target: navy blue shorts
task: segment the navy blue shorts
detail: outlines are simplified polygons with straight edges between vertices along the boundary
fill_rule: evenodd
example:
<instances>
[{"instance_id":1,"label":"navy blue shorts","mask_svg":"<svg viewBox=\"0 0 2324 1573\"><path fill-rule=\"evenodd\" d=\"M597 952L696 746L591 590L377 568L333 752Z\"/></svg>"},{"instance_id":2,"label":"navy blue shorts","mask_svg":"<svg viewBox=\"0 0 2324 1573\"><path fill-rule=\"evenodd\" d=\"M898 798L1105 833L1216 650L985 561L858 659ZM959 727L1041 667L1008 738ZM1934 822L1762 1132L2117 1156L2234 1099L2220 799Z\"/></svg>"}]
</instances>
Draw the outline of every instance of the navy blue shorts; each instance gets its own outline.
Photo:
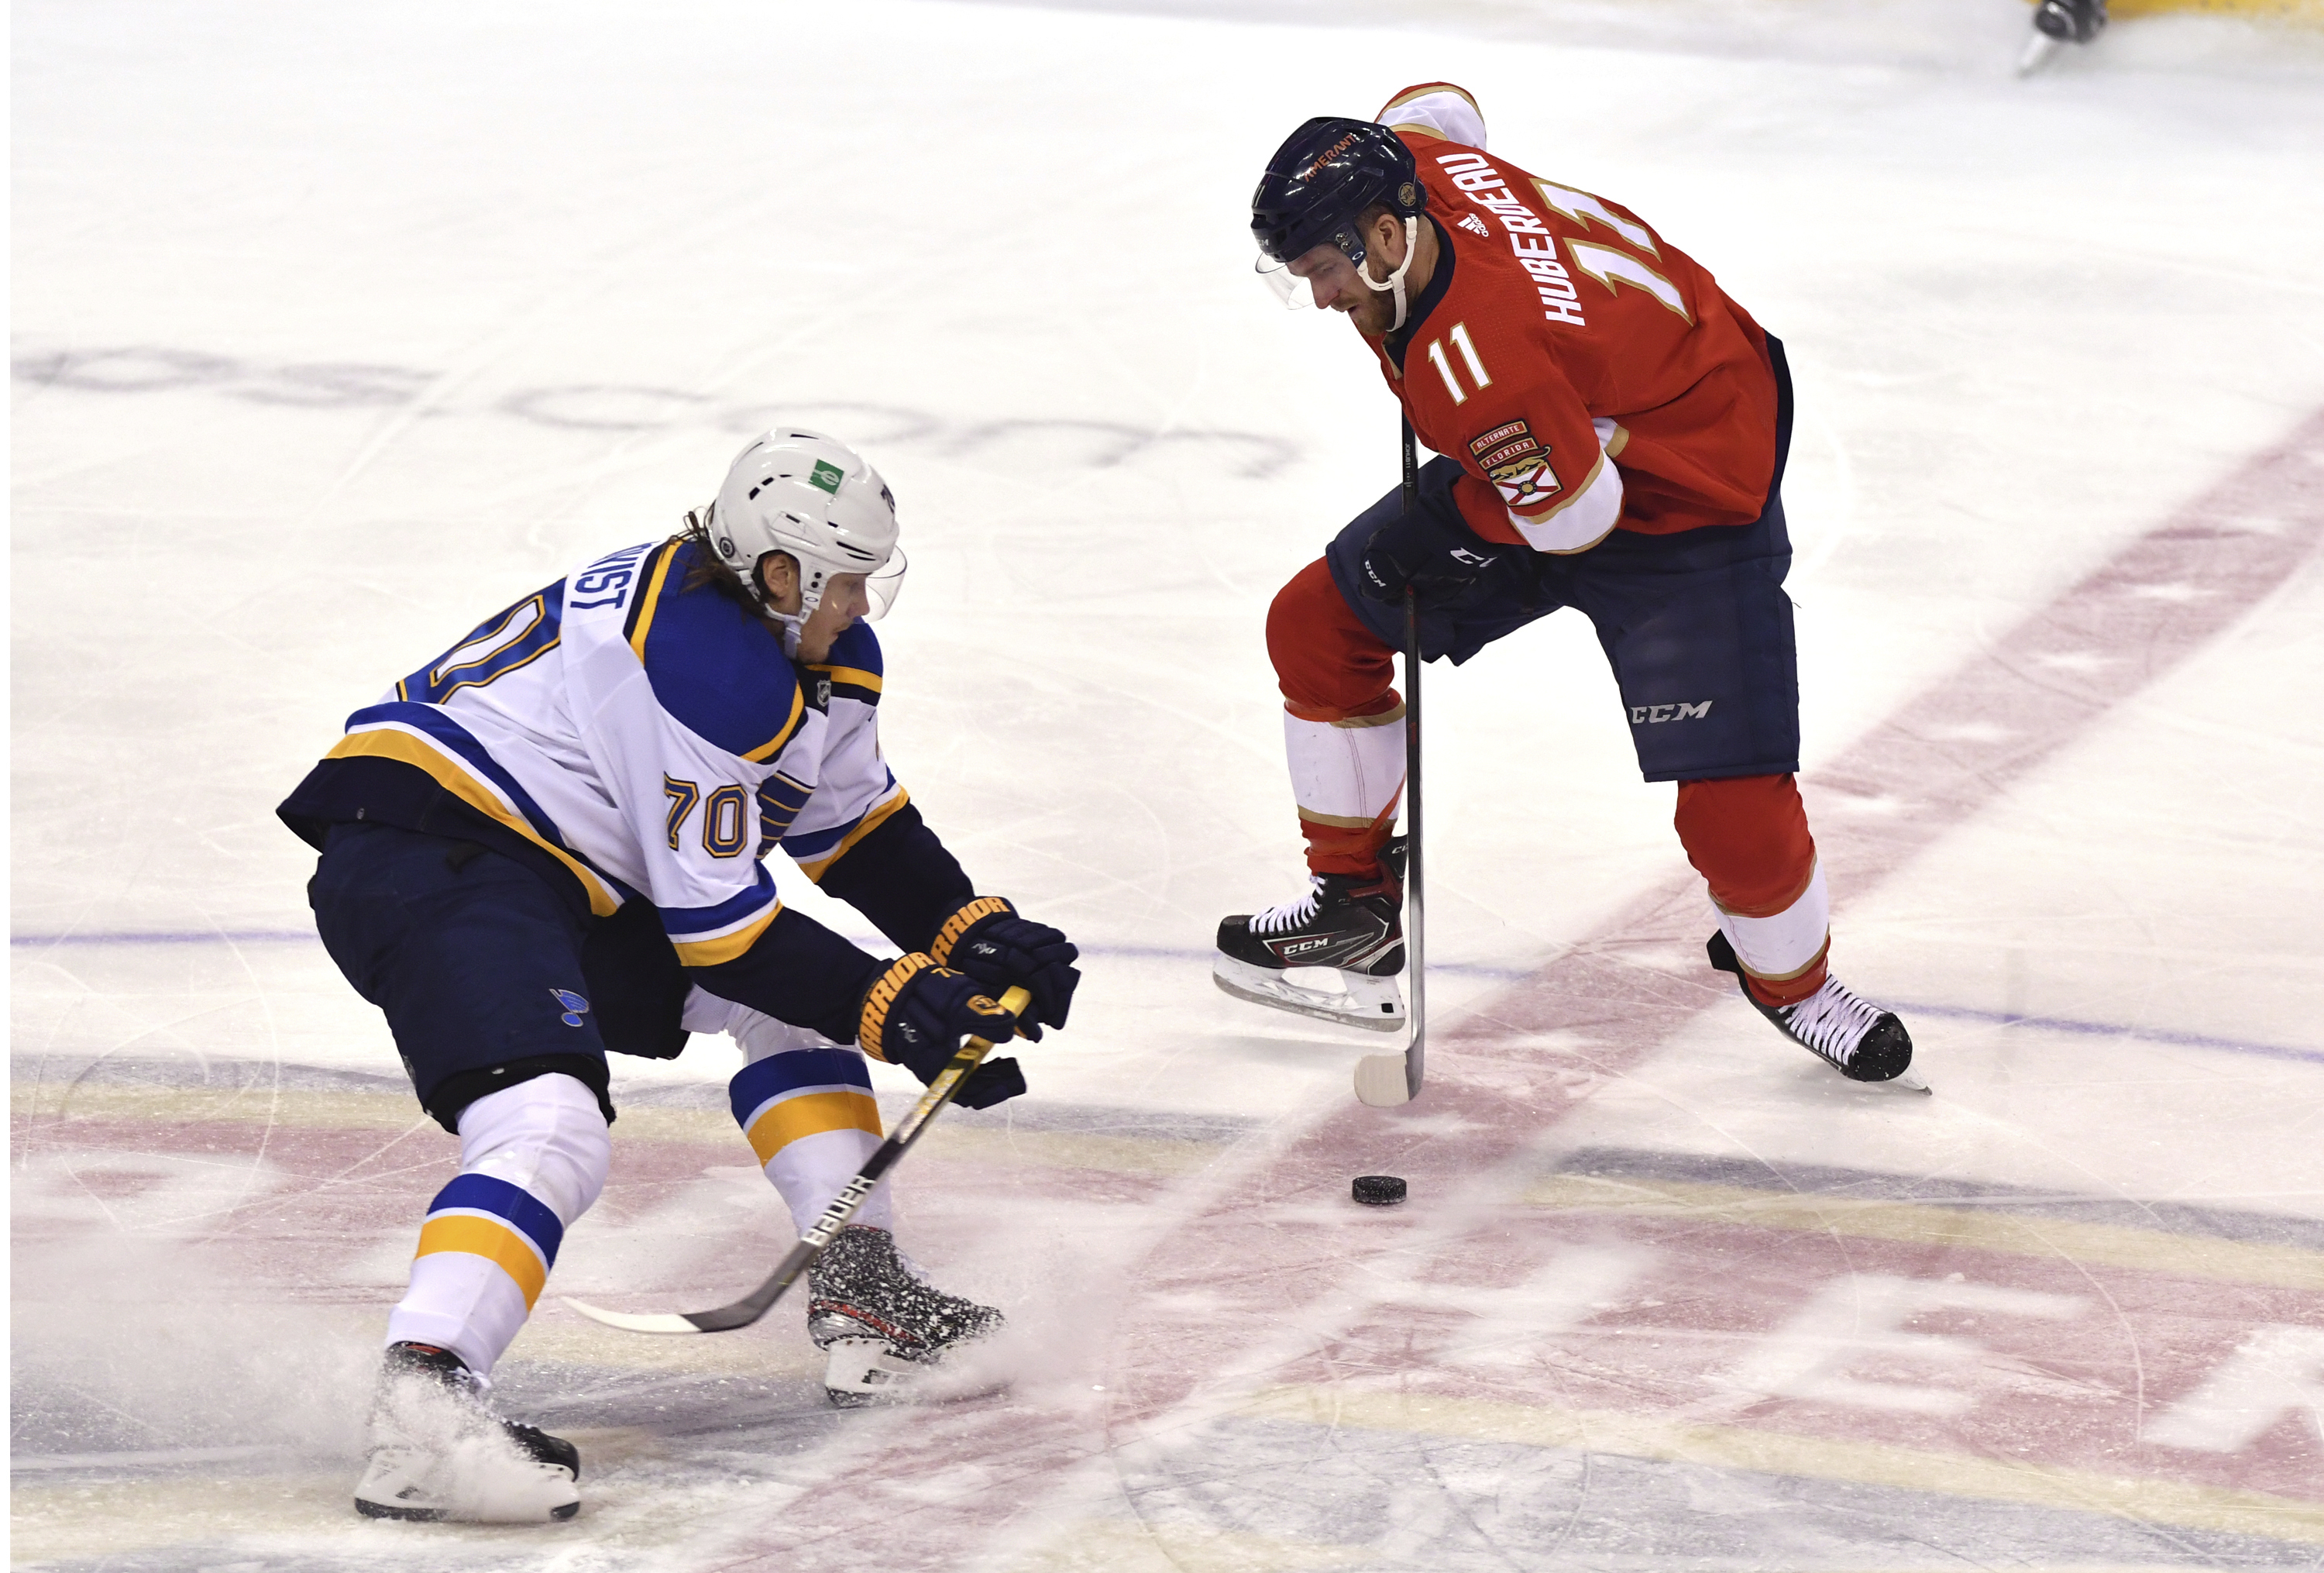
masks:
<instances>
[{"instance_id":1,"label":"navy blue shorts","mask_svg":"<svg viewBox=\"0 0 2324 1573\"><path fill-rule=\"evenodd\" d=\"M339 969L364 997L383 1010L420 1103L446 1129L456 1131L459 1112L476 1098L542 1074L568 1073L590 1087L612 1120L605 1051L583 962L587 927L561 895L524 865L475 844L365 821L333 826L309 892L320 936Z\"/></svg>"},{"instance_id":2,"label":"navy blue shorts","mask_svg":"<svg viewBox=\"0 0 2324 1573\"><path fill-rule=\"evenodd\" d=\"M1563 556L1513 551L1455 599L1421 613L1423 658L1464 662L1489 643L1565 606L1590 617L1617 680L1642 773L1648 782L1796 773L1799 754L1798 688L1792 602L1782 587L1793 558L1779 490L1790 426L1790 396L1779 349L1772 338L1782 391L1776 474L1765 513L1752 523L1656 535L1618 530L1585 552ZM1333 579L1359 618L1393 650L1406 648L1403 607L1366 599L1359 591L1360 556L1372 535L1401 512L1400 487L1348 523L1325 551ZM1418 506L1459 523L1451 486L1461 471L1454 460L1439 457L1421 467Z\"/></svg>"}]
</instances>

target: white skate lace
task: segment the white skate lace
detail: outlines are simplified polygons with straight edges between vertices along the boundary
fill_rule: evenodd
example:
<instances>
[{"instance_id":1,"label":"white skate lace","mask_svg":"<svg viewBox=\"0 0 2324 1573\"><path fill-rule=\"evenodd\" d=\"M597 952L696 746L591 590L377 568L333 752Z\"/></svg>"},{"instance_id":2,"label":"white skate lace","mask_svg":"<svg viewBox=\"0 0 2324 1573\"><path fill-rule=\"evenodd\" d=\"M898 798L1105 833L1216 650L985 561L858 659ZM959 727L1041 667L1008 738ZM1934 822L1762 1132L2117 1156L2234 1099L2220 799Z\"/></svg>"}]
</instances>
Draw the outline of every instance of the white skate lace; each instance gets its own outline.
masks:
<instances>
[{"instance_id":1,"label":"white skate lace","mask_svg":"<svg viewBox=\"0 0 2324 1573\"><path fill-rule=\"evenodd\" d=\"M1269 933L1296 929L1313 919L1317 912L1323 883L1321 876L1311 874L1309 889L1305 895L1250 916L1249 927L1253 933Z\"/></svg>"},{"instance_id":2,"label":"white skate lace","mask_svg":"<svg viewBox=\"0 0 2324 1573\"><path fill-rule=\"evenodd\" d=\"M1847 1065L1864 1039L1885 1013L1878 1007L1855 995L1835 979L1829 976L1818 992L1806 1000L1781 1010L1788 1030L1802 1041L1840 1065Z\"/></svg>"}]
</instances>

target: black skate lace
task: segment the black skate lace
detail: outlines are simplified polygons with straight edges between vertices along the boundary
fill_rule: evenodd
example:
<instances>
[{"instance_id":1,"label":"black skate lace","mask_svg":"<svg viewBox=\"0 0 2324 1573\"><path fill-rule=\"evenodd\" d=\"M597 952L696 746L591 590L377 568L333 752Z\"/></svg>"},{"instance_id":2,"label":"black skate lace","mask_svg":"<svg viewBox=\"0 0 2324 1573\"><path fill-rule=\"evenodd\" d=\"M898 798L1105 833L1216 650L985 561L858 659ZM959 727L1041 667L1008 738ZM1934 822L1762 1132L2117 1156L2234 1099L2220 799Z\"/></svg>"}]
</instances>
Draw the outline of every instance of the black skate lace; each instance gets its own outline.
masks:
<instances>
[{"instance_id":1,"label":"black skate lace","mask_svg":"<svg viewBox=\"0 0 2324 1573\"><path fill-rule=\"evenodd\" d=\"M1269 933L1297 928L1315 917L1323 886L1322 876L1310 874L1310 886L1305 895L1255 914L1250 919L1250 930L1255 933Z\"/></svg>"},{"instance_id":2,"label":"black skate lace","mask_svg":"<svg viewBox=\"0 0 2324 1573\"><path fill-rule=\"evenodd\" d=\"M1788 1030L1800 1041L1837 1063L1847 1065L1866 1036L1885 1013L1878 1007L1855 995L1836 979L1829 976L1817 993L1806 1000L1782 1009Z\"/></svg>"}]
</instances>

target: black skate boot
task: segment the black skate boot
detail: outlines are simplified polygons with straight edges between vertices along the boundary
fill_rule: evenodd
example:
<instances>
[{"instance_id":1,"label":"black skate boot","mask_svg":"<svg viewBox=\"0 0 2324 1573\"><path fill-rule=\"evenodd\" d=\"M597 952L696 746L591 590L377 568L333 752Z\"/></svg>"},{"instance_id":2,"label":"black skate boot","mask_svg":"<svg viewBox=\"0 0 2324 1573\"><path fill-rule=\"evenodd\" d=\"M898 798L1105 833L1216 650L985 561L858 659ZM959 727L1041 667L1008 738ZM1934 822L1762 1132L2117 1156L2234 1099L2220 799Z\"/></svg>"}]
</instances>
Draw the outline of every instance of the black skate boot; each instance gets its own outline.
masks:
<instances>
[{"instance_id":1,"label":"black skate boot","mask_svg":"<svg viewBox=\"0 0 2324 1573\"><path fill-rule=\"evenodd\" d=\"M355 1491L355 1508L366 1517L435 1522L531 1522L572 1519L578 1512L578 1450L567 1440L500 1417L490 1409L483 1383L451 1351L409 1342L392 1345L386 1353L374 1408L364 1473Z\"/></svg>"},{"instance_id":2,"label":"black skate boot","mask_svg":"<svg viewBox=\"0 0 2324 1573\"><path fill-rule=\"evenodd\" d=\"M1711 967L1737 976L1748 1001L1791 1040L1821 1057L1849 1078L1864 1082L1885 1082L1902 1076L1912 1062L1912 1042L1899 1017L1856 996L1830 974L1816 994L1794 1004L1778 1007L1766 1005L1751 994L1741 962L1723 931L1714 931L1705 948Z\"/></svg>"},{"instance_id":3,"label":"black skate boot","mask_svg":"<svg viewBox=\"0 0 2324 1573\"><path fill-rule=\"evenodd\" d=\"M844 1227L810 1268L807 1330L816 1346L826 1351L825 1395L838 1408L908 1399L951 1354L1001 1329L1005 1320L1000 1310L935 1290L902 1261L888 1230L859 1225Z\"/></svg>"},{"instance_id":4,"label":"black skate boot","mask_svg":"<svg viewBox=\"0 0 2324 1573\"><path fill-rule=\"evenodd\" d=\"M2060 42L2087 43L2096 38L2107 23L2107 0L2043 0L2034 15L2034 26L2043 34Z\"/></svg>"},{"instance_id":5,"label":"black skate boot","mask_svg":"<svg viewBox=\"0 0 2324 1573\"><path fill-rule=\"evenodd\" d=\"M2023 77L2037 70L2060 49L2067 43L2090 43L2107 25L2107 0L2041 0L2034 16L2034 31L2018 63L2017 71Z\"/></svg>"},{"instance_id":6,"label":"black skate boot","mask_svg":"<svg viewBox=\"0 0 2324 1573\"><path fill-rule=\"evenodd\" d=\"M1403 843L1400 837L1381 849L1381 872L1370 876L1310 874L1310 887L1303 896L1259 913L1230 916L1220 922L1213 973L1217 986L1236 997L1330 1021L1381 1032L1395 1032L1404 1025L1406 1012L1397 981L1405 961L1401 920ZM1293 967L1330 967L1341 973L1341 993L1291 983L1284 974Z\"/></svg>"}]
</instances>

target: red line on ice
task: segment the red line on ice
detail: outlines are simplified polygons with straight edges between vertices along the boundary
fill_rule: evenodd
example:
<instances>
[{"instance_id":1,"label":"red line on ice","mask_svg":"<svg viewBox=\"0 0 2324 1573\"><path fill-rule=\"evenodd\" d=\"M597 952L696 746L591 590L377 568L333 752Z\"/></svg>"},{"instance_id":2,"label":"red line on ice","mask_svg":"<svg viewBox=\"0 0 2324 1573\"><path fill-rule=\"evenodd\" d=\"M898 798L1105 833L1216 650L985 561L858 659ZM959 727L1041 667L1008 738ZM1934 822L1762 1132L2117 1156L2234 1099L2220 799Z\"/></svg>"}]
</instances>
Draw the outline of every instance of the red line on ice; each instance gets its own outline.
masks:
<instances>
[{"instance_id":1,"label":"red line on ice","mask_svg":"<svg viewBox=\"0 0 2324 1573\"><path fill-rule=\"evenodd\" d=\"M1650 893L1581 945L1434 1036L1430 1085L1416 1103L1385 1115L1348 1100L1159 1240L1123 1292L1103 1422L1010 1405L910 1417L887 1448L850 1460L856 1483L918 1481L973 1462L981 1483L940 1501L874 1488L817 1495L811 1516L763 1527L722 1567L796 1566L809 1548L877 1545L884 1567L956 1567L970 1538L1033 1531L1072 1506L1052 1492L1075 1467L1201 1416L1194 1400L1246 1391L1333 1345L1369 1317L1368 1283L1414 1273L1464 1242L1463 1211L1507 1201L1509 1166L1602 1080L1626 1072L1705 1008L1734 997L1733 984L1701 962L1708 904L1692 877ZM1941 837L1996 801L2124 699L2163 677L2259 603L2324 540L2324 412L2318 413L1902 707L1804 783L1821 856L1839 904L1864 896ZM1348 1177L1361 1167L1405 1174L1416 1201L1396 1214L1356 1216L1345 1200ZM1578 1035L1591 1047L1552 1059L1526 1047L1527 1035L1552 1032ZM1238 1348L1277 1339L1266 1367L1221 1368ZM1771 1065L1798 1055L1768 1035Z\"/></svg>"}]
</instances>

